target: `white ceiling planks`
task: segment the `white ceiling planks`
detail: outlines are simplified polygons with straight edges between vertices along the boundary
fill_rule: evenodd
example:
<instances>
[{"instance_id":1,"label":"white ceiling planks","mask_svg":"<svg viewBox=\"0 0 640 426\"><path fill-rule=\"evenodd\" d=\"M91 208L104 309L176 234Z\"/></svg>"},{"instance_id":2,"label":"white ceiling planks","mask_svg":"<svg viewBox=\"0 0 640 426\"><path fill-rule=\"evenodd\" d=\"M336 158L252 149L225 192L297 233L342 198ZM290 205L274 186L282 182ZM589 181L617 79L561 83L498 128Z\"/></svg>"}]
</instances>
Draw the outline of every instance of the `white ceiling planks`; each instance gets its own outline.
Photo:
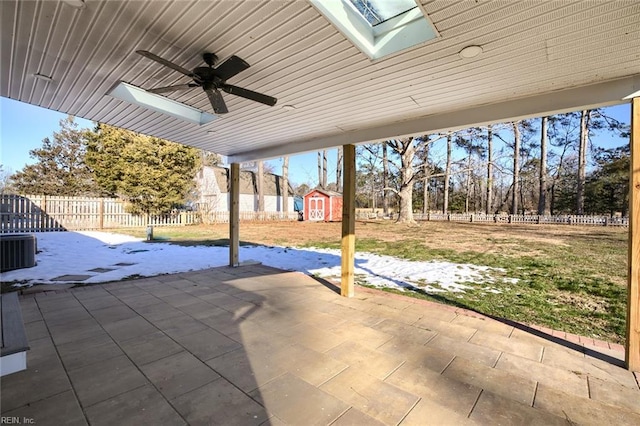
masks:
<instances>
[{"instance_id":1,"label":"white ceiling planks","mask_svg":"<svg viewBox=\"0 0 640 426\"><path fill-rule=\"evenodd\" d=\"M401 135L402 129L414 131L422 123L463 123L472 110L489 105L501 111L500 104L526 107L530 96L559 93L549 98L549 107L580 102L576 92L561 89L585 87L631 77L622 85L634 85L640 75L640 2L631 0L609 1L421 1L441 37L416 47L373 62L355 47L308 2L301 0L246 1L236 0L200 1L120 1L86 0L86 8L77 10L60 1L0 1L1 44L0 61L0 95L202 148L238 159L250 159L262 155L274 156L336 143L363 142L374 134ZM139 49L145 49L188 69L203 65L202 52L214 52L223 60L236 53L252 66L228 81L232 84L277 97L278 105L270 107L224 93L229 113L201 126L116 100L105 94L120 80L146 89L189 82L189 78L135 53ZM163 95L206 112L212 112L209 101L200 88ZM485 52L473 59L460 59L458 51L470 44L480 44ZM614 102L606 94L597 99L585 98L583 102ZM53 78L50 83L33 77L36 72ZM283 105L294 105L294 110L282 110Z\"/></svg>"}]
</instances>

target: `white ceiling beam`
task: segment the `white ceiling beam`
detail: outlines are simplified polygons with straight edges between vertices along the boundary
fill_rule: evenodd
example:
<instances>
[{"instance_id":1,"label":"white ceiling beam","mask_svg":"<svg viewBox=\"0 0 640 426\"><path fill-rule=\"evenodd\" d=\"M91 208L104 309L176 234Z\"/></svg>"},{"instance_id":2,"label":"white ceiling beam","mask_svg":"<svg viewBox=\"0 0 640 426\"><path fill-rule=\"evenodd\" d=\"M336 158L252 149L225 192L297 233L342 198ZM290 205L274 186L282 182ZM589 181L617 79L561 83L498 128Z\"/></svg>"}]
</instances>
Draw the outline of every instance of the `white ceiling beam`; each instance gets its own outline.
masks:
<instances>
[{"instance_id":1,"label":"white ceiling beam","mask_svg":"<svg viewBox=\"0 0 640 426\"><path fill-rule=\"evenodd\" d=\"M629 77L522 98L455 111L418 117L409 120L384 124L367 128L333 134L322 137L288 142L284 144L247 152L239 152L228 157L229 163L263 160L331 148L348 144L355 144L380 141L421 134L430 134L450 130L455 130L496 123L550 115L574 111L614 105L629 102L629 96L640 89L640 73Z\"/></svg>"}]
</instances>

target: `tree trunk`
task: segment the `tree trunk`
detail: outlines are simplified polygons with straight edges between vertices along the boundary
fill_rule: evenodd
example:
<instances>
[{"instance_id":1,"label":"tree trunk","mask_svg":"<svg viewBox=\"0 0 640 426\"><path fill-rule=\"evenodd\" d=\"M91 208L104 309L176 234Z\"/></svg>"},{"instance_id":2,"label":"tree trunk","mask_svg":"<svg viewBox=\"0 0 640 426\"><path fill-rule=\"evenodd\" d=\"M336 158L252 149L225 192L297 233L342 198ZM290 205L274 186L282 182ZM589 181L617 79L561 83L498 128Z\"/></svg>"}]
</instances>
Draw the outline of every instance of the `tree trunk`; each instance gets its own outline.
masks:
<instances>
[{"instance_id":1,"label":"tree trunk","mask_svg":"<svg viewBox=\"0 0 640 426\"><path fill-rule=\"evenodd\" d=\"M449 183L451 170L452 154L452 136L450 133L447 137L447 155L445 172L444 179L443 202L443 213L448 213L449 191Z\"/></svg>"},{"instance_id":2,"label":"tree trunk","mask_svg":"<svg viewBox=\"0 0 640 426\"><path fill-rule=\"evenodd\" d=\"M578 161L578 169L577 186L576 190L577 194L576 199L576 214L584 214L584 196L586 177L586 156L588 137L588 118L590 111L586 110L581 111Z\"/></svg>"},{"instance_id":3,"label":"tree trunk","mask_svg":"<svg viewBox=\"0 0 640 426\"><path fill-rule=\"evenodd\" d=\"M288 198L289 194L288 190L289 186L288 179L289 157L285 156L283 157L282 174L282 185L283 187L281 191L282 197L282 210L285 214L285 215L289 213L288 206L288 202L289 202Z\"/></svg>"},{"instance_id":4,"label":"tree trunk","mask_svg":"<svg viewBox=\"0 0 640 426\"><path fill-rule=\"evenodd\" d=\"M388 180L389 172L388 157L387 146L387 142L383 142L382 148L383 158L383 215L388 217L389 211L389 201L388 194L385 188L388 188L389 178Z\"/></svg>"},{"instance_id":5,"label":"tree trunk","mask_svg":"<svg viewBox=\"0 0 640 426\"><path fill-rule=\"evenodd\" d=\"M318 187L322 189L324 189L322 182L322 155L321 151L318 151Z\"/></svg>"},{"instance_id":6,"label":"tree trunk","mask_svg":"<svg viewBox=\"0 0 640 426\"><path fill-rule=\"evenodd\" d=\"M323 150L322 153L323 160L322 167L322 188L325 189L327 188L327 150Z\"/></svg>"},{"instance_id":7,"label":"tree trunk","mask_svg":"<svg viewBox=\"0 0 640 426\"><path fill-rule=\"evenodd\" d=\"M469 214L469 208L471 192L472 174L471 166L472 162L472 155L469 151L467 161L467 173L465 185L465 213Z\"/></svg>"},{"instance_id":8,"label":"tree trunk","mask_svg":"<svg viewBox=\"0 0 640 426\"><path fill-rule=\"evenodd\" d=\"M257 178L256 183L258 195L258 212L263 213L265 209L264 200L264 165L263 161L258 161L257 166Z\"/></svg>"},{"instance_id":9,"label":"tree trunk","mask_svg":"<svg viewBox=\"0 0 640 426\"><path fill-rule=\"evenodd\" d=\"M400 180L400 189L398 194L400 199L400 205L398 218L397 222L415 222L413 216L412 203L414 179L414 172L413 164L416 150L413 137L396 140L396 151L399 153L401 161Z\"/></svg>"},{"instance_id":10,"label":"tree trunk","mask_svg":"<svg viewBox=\"0 0 640 426\"><path fill-rule=\"evenodd\" d=\"M337 154L336 175L336 191L338 192L342 192L342 174L343 152L343 148L338 146L337 150Z\"/></svg>"},{"instance_id":11,"label":"tree trunk","mask_svg":"<svg viewBox=\"0 0 640 426\"><path fill-rule=\"evenodd\" d=\"M547 194L548 190L547 185L547 150L548 138L547 131L548 117L543 117L541 123L541 138L540 147L541 151L539 175L539 186L538 215L549 215L549 210L547 202Z\"/></svg>"},{"instance_id":12,"label":"tree trunk","mask_svg":"<svg viewBox=\"0 0 640 426\"><path fill-rule=\"evenodd\" d=\"M486 205L486 209L485 211L487 215L492 214L493 180L493 136L492 127L490 124L487 129L487 172Z\"/></svg>"},{"instance_id":13,"label":"tree trunk","mask_svg":"<svg viewBox=\"0 0 640 426\"><path fill-rule=\"evenodd\" d=\"M424 148L425 156L422 171L423 169L423 214L427 214L429 211L429 186L431 171L429 164L429 148L430 146L427 141L427 145Z\"/></svg>"},{"instance_id":14,"label":"tree trunk","mask_svg":"<svg viewBox=\"0 0 640 426\"><path fill-rule=\"evenodd\" d=\"M514 135L514 143L513 166L513 170L512 199L512 206L511 211L513 215L518 215L518 204L519 182L519 173L520 141L521 137L519 127L519 122L513 122L512 124Z\"/></svg>"}]
</instances>

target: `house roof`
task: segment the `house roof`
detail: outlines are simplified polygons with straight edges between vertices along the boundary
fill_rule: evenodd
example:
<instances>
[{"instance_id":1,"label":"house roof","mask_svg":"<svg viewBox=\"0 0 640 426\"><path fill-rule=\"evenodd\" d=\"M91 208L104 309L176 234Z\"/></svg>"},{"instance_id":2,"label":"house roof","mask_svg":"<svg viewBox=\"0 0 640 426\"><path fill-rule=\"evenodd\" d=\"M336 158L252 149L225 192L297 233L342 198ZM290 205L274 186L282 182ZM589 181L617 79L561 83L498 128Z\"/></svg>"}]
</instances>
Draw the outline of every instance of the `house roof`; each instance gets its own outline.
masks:
<instances>
[{"instance_id":1,"label":"house roof","mask_svg":"<svg viewBox=\"0 0 640 426\"><path fill-rule=\"evenodd\" d=\"M229 169L221 167L209 166L205 166L201 175L210 173L214 174L218 187L221 193L229 193ZM264 173L263 182L263 191L265 196L281 196L282 176L270 173ZM257 174L249 170L240 170L240 194L257 194ZM289 196L293 196L294 192L290 184L288 184L289 188ZM207 188L200 188L201 191Z\"/></svg>"},{"instance_id":2,"label":"house roof","mask_svg":"<svg viewBox=\"0 0 640 426\"><path fill-rule=\"evenodd\" d=\"M487 1L417 1L437 31L436 39L381 59L371 60L355 46L309 2L300 0L247 1L235 0L133 1L85 0L85 7L78 10L61 1L5 1L0 2L1 28L0 95L58 111L194 146L227 156L229 161L240 162L375 140L588 107L616 104L640 89L640 1ZM145 89L188 83L190 78L134 52L140 49L150 51L189 70L203 65L202 52L214 52L223 60L236 54L252 66L227 82L276 97L279 103L271 107L224 93L229 112L202 126L112 98L107 94L120 80ZM213 112L209 101L200 87L161 95L204 112ZM483 53L474 58L461 58L458 53L468 45L481 45Z\"/></svg>"}]
</instances>

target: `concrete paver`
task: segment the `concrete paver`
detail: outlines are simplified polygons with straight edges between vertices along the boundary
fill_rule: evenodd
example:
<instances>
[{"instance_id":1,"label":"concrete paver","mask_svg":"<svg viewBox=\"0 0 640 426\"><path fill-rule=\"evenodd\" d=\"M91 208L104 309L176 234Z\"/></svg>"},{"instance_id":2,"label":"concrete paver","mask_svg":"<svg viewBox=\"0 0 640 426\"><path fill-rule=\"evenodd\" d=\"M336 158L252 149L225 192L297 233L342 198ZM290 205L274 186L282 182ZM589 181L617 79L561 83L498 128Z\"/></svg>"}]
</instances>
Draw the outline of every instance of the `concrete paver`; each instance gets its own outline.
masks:
<instances>
[{"instance_id":1,"label":"concrete paver","mask_svg":"<svg viewBox=\"0 0 640 426\"><path fill-rule=\"evenodd\" d=\"M254 400L223 378L219 378L201 387L180 396L171 401L176 410L192 425L235 425L240 426L259 425L267 420L268 416L263 407Z\"/></svg>"},{"instance_id":2,"label":"concrete paver","mask_svg":"<svg viewBox=\"0 0 640 426\"><path fill-rule=\"evenodd\" d=\"M167 399L171 399L198 388L220 377L221 376L188 352L183 351L176 354L168 356L144 365L140 367L144 374Z\"/></svg>"},{"instance_id":3,"label":"concrete paver","mask_svg":"<svg viewBox=\"0 0 640 426\"><path fill-rule=\"evenodd\" d=\"M403 359L383 352L377 351L350 341L347 341L326 352L328 355L349 365L354 368L367 373L382 380L403 364Z\"/></svg>"},{"instance_id":4,"label":"concrete paver","mask_svg":"<svg viewBox=\"0 0 640 426\"><path fill-rule=\"evenodd\" d=\"M127 356L139 366L141 366L165 357L175 354L185 349L165 334L160 331L156 331L139 337L121 342L120 346Z\"/></svg>"},{"instance_id":5,"label":"concrete paver","mask_svg":"<svg viewBox=\"0 0 640 426\"><path fill-rule=\"evenodd\" d=\"M527 405L519 403L510 399L496 395L490 392L483 391L473 411L470 416L470 419L480 424L487 425L509 425L564 426L577 424L562 416L559 416Z\"/></svg>"},{"instance_id":6,"label":"concrete paver","mask_svg":"<svg viewBox=\"0 0 640 426\"><path fill-rule=\"evenodd\" d=\"M368 289L359 290L355 299L341 298L330 285L300 274L256 265L235 268L222 268L77 288L62 288L62 292L31 292L20 299L30 346L27 370L1 378L1 414L35 419L39 425L82 424L102 425L181 424L339 425L510 424L640 424L640 391L634 374L621 368L621 347L567 334L506 323L463 310Z\"/></svg>"},{"instance_id":7,"label":"concrete paver","mask_svg":"<svg viewBox=\"0 0 640 426\"><path fill-rule=\"evenodd\" d=\"M3 406L2 416L9 418L18 417L24 425L29 422L36 425L44 425L48 424L55 425L82 426L87 425L88 423L72 390L67 390L46 398L38 400L27 406L23 406L14 410L6 411Z\"/></svg>"},{"instance_id":8,"label":"concrete paver","mask_svg":"<svg viewBox=\"0 0 640 426\"><path fill-rule=\"evenodd\" d=\"M176 426L186 425L187 423L173 408L167 400L151 385L145 385L120 394L110 399L86 408L86 416L92 426L128 426L151 425Z\"/></svg>"},{"instance_id":9,"label":"concrete paver","mask_svg":"<svg viewBox=\"0 0 640 426\"><path fill-rule=\"evenodd\" d=\"M472 384L479 388L521 403L525 405L532 405L536 389L536 382L530 379L515 375L503 370L495 369L468 359L456 358L452 362L444 371L441 375L460 382Z\"/></svg>"},{"instance_id":10,"label":"concrete paver","mask_svg":"<svg viewBox=\"0 0 640 426\"><path fill-rule=\"evenodd\" d=\"M636 412L632 412L622 407L611 405L590 399L579 397L542 384L538 388L535 400L534 407L551 413L556 415L565 417L575 423L582 424L603 424L628 425L636 425L640 424L640 415Z\"/></svg>"},{"instance_id":11,"label":"concrete paver","mask_svg":"<svg viewBox=\"0 0 640 426\"><path fill-rule=\"evenodd\" d=\"M349 405L345 402L291 374L286 373L252 392L249 394L266 408L267 412L276 416L288 424L297 425L328 425L349 409Z\"/></svg>"},{"instance_id":12,"label":"concrete paver","mask_svg":"<svg viewBox=\"0 0 640 426\"><path fill-rule=\"evenodd\" d=\"M482 390L482 389L471 384L456 381L431 370L424 368L418 368L409 364L404 364L384 381L418 396L422 399L434 402L443 408L453 411L465 417L471 412Z\"/></svg>"},{"instance_id":13,"label":"concrete paver","mask_svg":"<svg viewBox=\"0 0 640 426\"><path fill-rule=\"evenodd\" d=\"M122 355L117 357L108 359L101 362L92 364L79 368L67 371L73 385L75 391L82 406L87 407L138 387L143 386L146 382L145 378L131 361L126 356Z\"/></svg>"},{"instance_id":14,"label":"concrete paver","mask_svg":"<svg viewBox=\"0 0 640 426\"><path fill-rule=\"evenodd\" d=\"M418 396L372 376L355 368L348 368L324 384L319 388L342 400L366 414L386 424L398 424L409 412L419 400Z\"/></svg>"}]
</instances>

